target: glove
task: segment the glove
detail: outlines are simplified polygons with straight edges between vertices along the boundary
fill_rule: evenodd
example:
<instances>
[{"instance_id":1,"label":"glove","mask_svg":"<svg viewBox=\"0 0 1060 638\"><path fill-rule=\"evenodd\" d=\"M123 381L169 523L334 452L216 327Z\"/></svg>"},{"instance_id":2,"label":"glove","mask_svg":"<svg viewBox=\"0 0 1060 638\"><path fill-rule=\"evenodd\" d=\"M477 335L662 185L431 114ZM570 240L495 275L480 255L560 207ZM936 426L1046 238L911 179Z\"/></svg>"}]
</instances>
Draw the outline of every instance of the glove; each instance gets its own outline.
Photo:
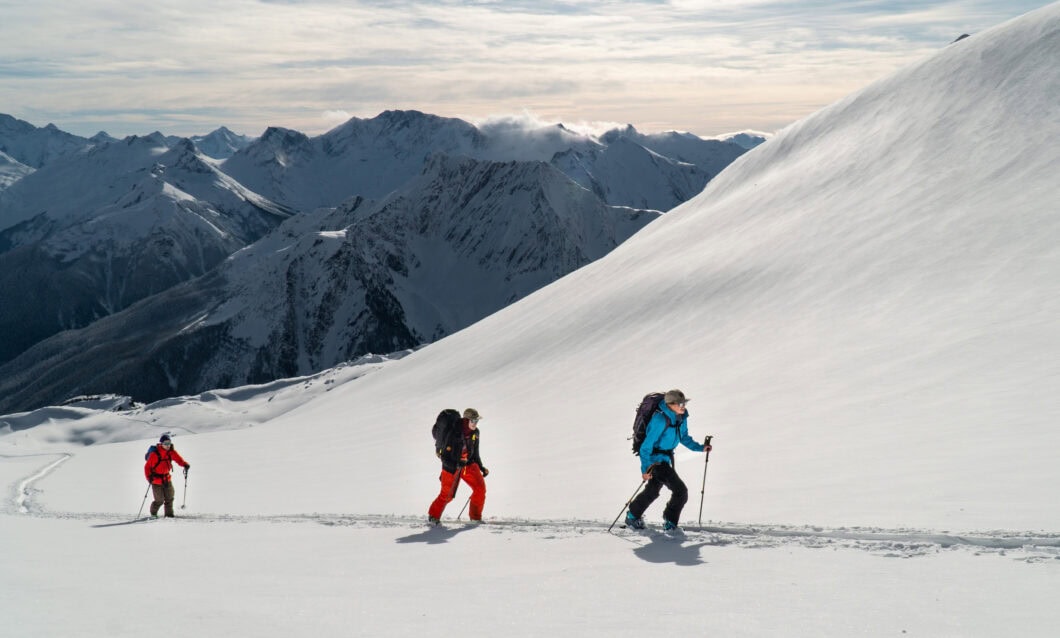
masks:
<instances>
[{"instance_id":1,"label":"glove","mask_svg":"<svg viewBox=\"0 0 1060 638\"><path fill-rule=\"evenodd\" d=\"M487 468L483 467L481 467L481 472L483 477L484 477L488 476L489 472L489 471Z\"/></svg>"},{"instance_id":2,"label":"glove","mask_svg":"<svg viewBox=\"0 0 1060 638\"><path fill-rule=\"evenodd\" d=\"M467 466L468 462L465 460L461 460L457 462L457 465L458 469L462 470L463 469Z\"/></svg>"},{"instance_id":3,"label":"glove","mask_svg":"<svg viewBox=\"0 0 1060 638\"><path fill-rule=\"evenodd\" d=\"M183 474L185 478L188 476L188 473L190 469L190 463L183 468Z\"/></svg>"},{"instance_id":4,"label":"glove","mask_svg":"<svg viewBox=\"0 0 1060 638\"><path fill-rule=\"evenodd\" d=\"M708 445L704 445L704 449L703 450L704 452L708 452L712 451L712 445L706 444Z\"/></svg>"}]
</instances>

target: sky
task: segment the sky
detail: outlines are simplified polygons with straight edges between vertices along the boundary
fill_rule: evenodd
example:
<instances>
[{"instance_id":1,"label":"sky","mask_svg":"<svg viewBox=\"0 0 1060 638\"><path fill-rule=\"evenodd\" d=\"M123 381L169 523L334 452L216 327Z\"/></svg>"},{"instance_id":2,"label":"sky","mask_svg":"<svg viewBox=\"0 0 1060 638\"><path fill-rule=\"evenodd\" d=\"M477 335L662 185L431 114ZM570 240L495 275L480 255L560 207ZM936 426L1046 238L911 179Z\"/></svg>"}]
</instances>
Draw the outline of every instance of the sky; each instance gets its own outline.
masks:
<instances>
[{"instance_id":1,"label":"sky","mask_svg":"<svg viewBox=\"0 0 1060 638\"><path fill-rule=\"evenodd\" d=\"M162 625L192 636L418 636L460 631L502 636L613 636L632 631L678 637L1053 636L1060 621L1060 509L1056 505L1060 364L1060 250L1057 97L1060 93L1059 3L1009 26L983 32L817 112L738 159L695 198L652 223L606 256L468 328L400 358L372 358L301 379L175 398L125 411L71 404L0 418L0 610L6 638L139 636ZM635 406L646 391L675 387L686 391L691 436L713 435L711 456L679 448L674 461L691 494L681 518L685 536L661 534L662 498L644 513L650 532L606 531L642 478L626 441ZM481 458L489 470L484 526L456 522L467 487L447 509L439 529L423 524L440 472L427 431L442 406L480 410ZM167 429L191 471L175 477L178 519L132 522L145 499L144 452Z\"/></svg>"},{"instance_id":2,"label":"sky","mask_svg":"<svg viewBox=\"0 0 1060 638\"><path fill-rule=\"evenodd\" d=\"M1041 0L822 0L455 1L235 0L228 2L131 3L112 0L61 0L33 3L0 0L0 111L43 127L47 122L84 137L103 130L117 137L154 132L184 135L203 134L223 125L238 133L257 137L269 126L282 126L313 135L323 133L352 117L370 118L387 109L412 109L477 122L514 115L535 122L562 122L587 133L629 123L644 131L683 130L707 137L742 130L773 132L903 66L947 45L963 33L974 33L1047 4Z\"/></svg>"}]
</instances>

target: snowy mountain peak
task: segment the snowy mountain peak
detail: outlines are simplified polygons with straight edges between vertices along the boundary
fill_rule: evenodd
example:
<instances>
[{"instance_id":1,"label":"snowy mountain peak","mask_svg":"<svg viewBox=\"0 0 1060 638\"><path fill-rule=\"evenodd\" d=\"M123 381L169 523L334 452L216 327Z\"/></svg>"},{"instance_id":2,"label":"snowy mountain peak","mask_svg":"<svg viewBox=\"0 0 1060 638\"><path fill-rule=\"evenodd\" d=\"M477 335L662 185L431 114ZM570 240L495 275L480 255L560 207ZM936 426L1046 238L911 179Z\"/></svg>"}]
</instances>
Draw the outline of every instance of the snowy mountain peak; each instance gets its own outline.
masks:
<instances>
[{"instance_id":1,"label":"snowy mountain peak","mask_svg":"<svg viewBox=\"0 0 1060 638\"><path fill-rule=\"evenodd\" d=\"M158 162L168 166L176 167L192 173L213 174L220 172L213 165L205 161L196 144L188 138L182 138L171 146L167 152L158 158Z\"/></svg>"},{"instance_id":2,"label":"snowy mountain peak","mask_svg":"<svg viewBox=\"0 0 1060 638\"><path fill-rule=\"evenodd\" d=\"M429 114L416 110L388 110L382 112L375 119L385 128L405 128L438 129L445 127L460 129L470 134L474 130L473 126L462 120Z\"/></svg>"},{"instance_id":3,"label":"snowy mountain peak","mask_svg":"<svg viewBox=\"0 0 1060 638\"><path fill-rule=\"evenodd\" d=\"M98 145L101 144L118 142L119 140L111 136L104 131L100 131L88 139L93 143Z\"/></svg>"},{"instance_id":4,"label":"snowy mountain peak","mask_svg":"<svg viewBox=\"0 0 1060 638\"><path fill-rule=\"evenodd\" d=\"M15 118L11 115L0 113L0 135L8 136L15 135L26 135L36 130L36 127L29 123Z\"/></svg>"},{"instance_id":5,"label":"snowy mountain peak","mask_svg":"<svg viewBox=\"0 0 1060 638\"><path fill-rule=\"evenodd\" d=\"M277 148L295 148L307 146L309 142L309 138L304 134L294 130L281 127L268 127L262 135L260 139L261 142Z\"/></svg>"},{"instance_id":6,"label":"snowy mountain peak","mask_svg":"<svg viewBox=\"0 0 1060 638\"><path fill-rule=\"evenodd\" d=\"M231 156L251 143L253 138L236 134L226 127L222 126L206 135L189 137L204 155L216 159L225 159Z\"/></svg>"},{"instance_id":7,"label":"snowy mountain peak","mask_svg":"<svg viewBox=\"0 0 1060 638\"><path fill-rule=\"evenodd\" d=\"M19 162L36 169L63 156L75 153L92 144L89 140L63 132L51 124L40 128L6 114L0 114L0 150Z\"/></svg>"},{"instance_id":8,"label":"snowy mountain peak","mask_svg":"<svg viewBox=\"0 0 1060 638\"><path fill-rule=\"evenodd\" d=\"M632 124L626 124L625 126L608 130L604 134L600 136L601 141L607 143L611 143L620 139L633 137L640 135L640 134Z\"/></svg>"}]
</instances>

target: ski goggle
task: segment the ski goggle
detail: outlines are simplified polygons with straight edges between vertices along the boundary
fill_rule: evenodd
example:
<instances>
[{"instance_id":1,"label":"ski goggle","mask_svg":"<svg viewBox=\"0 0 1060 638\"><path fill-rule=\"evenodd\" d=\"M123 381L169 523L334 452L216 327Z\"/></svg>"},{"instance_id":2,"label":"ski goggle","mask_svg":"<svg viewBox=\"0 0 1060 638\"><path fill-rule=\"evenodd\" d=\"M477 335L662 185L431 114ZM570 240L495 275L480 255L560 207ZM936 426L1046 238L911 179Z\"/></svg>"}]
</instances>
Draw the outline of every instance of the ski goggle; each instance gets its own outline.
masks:
<instances>
[{"instance_id":1,"label":"ski goggle","mask_svg":"<svg viewBox=\"0 0 1060 638\"><path fill-rule=\"evenodd\" d=\"M160 443L163 447L171 447L172 445L171 441L165 441Z\"/></svg>"}]
</instances>

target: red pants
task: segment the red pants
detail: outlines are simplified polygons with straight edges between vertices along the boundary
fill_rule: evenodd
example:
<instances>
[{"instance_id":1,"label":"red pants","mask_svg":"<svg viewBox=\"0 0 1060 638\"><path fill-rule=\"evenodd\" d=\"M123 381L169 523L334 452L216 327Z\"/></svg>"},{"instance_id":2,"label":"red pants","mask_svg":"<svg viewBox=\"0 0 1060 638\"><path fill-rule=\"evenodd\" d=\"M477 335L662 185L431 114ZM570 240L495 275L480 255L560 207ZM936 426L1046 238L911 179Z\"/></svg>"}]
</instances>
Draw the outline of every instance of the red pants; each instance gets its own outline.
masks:
<instances>
[{"instance_id":1,"label":"red pants","mask_svg":"<svg viewBox=\"0 0 1060 638\"><path fill-rule=\"evenodd\" d=\"M460 478L472 488L470 500L469 519L474 520L481 520L486 494L486 486L480 467L476 464L470 464L464 468ZM443 470L440 475L441 488L439 494L429 508L429 516L440 519L443 511L447 504L453 500L453 483L457 475Z\"/></svg>"}]
</instances>

